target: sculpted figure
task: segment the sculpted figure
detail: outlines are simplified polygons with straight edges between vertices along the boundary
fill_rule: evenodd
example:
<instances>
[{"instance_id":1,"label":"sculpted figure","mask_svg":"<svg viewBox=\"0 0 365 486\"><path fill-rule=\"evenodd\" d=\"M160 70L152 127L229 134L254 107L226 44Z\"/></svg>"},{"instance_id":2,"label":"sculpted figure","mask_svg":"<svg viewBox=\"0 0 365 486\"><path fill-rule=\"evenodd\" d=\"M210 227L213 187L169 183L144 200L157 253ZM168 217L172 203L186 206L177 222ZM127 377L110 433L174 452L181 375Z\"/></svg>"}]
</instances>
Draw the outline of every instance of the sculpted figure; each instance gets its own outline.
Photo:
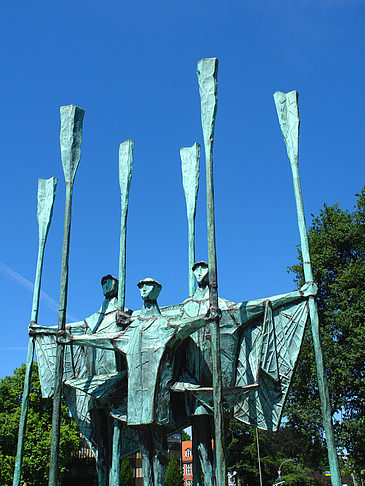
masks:
<instances>
[{"instance_id":1,"label":"sculpted figure","mask_svg":"<svg viewBox=\"0 0 365 486\"><path fill-rule=\"evenodd\" d=\"M110 411L122 393L126 394L126 364L122 362L122 356L110 350L95 348L84 348L80 346L66 346L65 353L64 380L63 392L73 417L79 426L82 433L86 438L96 458L98 481L99 486L107 486L109 481L109 473L111 465L111 458L112 436L113 431ZM101 279L102 290L105 298L99 311L82 321L69 324L65 327L70 335L82 335L86 334L93 336L99 333L114 333L122 330L116 323L117 299L118 280L109 274ZM30 333L35 336L37 356L43 397L51 397L53 393L53 384L57 327L49 327L33 325ZM127 444L132 448L131 452L137 448L135 433L126 427L123 430L124 436L128 438Z\"/></svg>"},{"instance_id":2,"label":"sculpted figure","mask_svg":"<svg viewBox=\"0 0 365 486\"><path fill-rule=\"evenodd\" d=\"M173 411L170 406L170 388L172 383L174 368L174 357L178 354L175 349L190 335L217 317L197 316L185 319L166 318L162 316L157 302L157 298L161 290L161 286L155 279L147 278L137 283L144 302L142 309L138 315L132 317L126 330L115 333L98 333L93 335L75 336L70 336L63 342L117 351L126 357L128 369L128 388L127 403L125 419L127 424L138 432L142 461L144 484L149 485L161 486L164 481L164 475L167 463L167 430L175 425ZM123 421L123 412L118 416Z\"/></svg>"},{"instance_id":3,"label":"sculpted figure","mask_svg":"<svg viewBox=\"0 0 365 486\"><path fill-rule=\"evenodd\" d=\"M220 320L221 358L224 406L226 410L234 408L234 416L244 422L266 429L274 430L279 425L281 413L299 350L308 314L307 297L316 293L315 285L306 285L299 291L249 302L235 303L219 298L219 306L222 313ZM205 486L213 486L214 480L212 442L214 435L212 385L212 361L209 328L205 327L192 334L185 344L185 366L178 380L171 389L178 393L184 393L187 413L191 418L193 437L193 484L198 486L203 472ZM207 262L196 262L193 267L197 283L197 288L193 296L187 299L178 311L183 319L206 311L209 306L208 267ZM290 348L290 359L288 354Z\"/></svg>"}]
</instances>

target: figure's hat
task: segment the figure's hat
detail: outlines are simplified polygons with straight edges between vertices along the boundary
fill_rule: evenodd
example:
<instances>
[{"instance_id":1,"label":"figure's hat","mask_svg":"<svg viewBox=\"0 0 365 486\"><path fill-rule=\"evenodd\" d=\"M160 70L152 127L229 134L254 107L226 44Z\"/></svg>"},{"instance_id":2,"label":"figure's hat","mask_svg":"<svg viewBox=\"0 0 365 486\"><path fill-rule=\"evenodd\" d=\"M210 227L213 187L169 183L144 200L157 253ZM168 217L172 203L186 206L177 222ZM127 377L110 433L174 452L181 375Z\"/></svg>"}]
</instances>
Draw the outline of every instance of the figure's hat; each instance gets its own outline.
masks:
<instances>
[{"instance_id":1,"label":"figure's hat","mask_svg":"<svg viewBox=\"0 0 365 486\"><path fill-rule=\"evenodd\" d=\"M193 272L198 266L200 266L208 268L208 263L204 261L198 261L197 263L196 261L192 267Z\"/></svg>"},{"instance_id":2,"label":"figure's hat","mask_svg":"<svg viewBox=\"0 0 365 486\"><path fill-rule=\"evenodd\" d=\"M118 283L118 279L112 275L108 274L108 275L103 276L101 280L101 285L103 285L105 281L111 279L115 281L117 283Z\"/></svg>"},{"instance_id":3,"label":"figure's hat","mask_svg":"<svg viewBox=\"0 0 365 486\"><path fill-rule=\"evenodd\" d=\"M137 283L137 285L140 289L143 285L144 284L151 284L156 286L162 289L162 285L156 280L152 278L148 277L141 280Z\"/></svg>"}]
</instances>

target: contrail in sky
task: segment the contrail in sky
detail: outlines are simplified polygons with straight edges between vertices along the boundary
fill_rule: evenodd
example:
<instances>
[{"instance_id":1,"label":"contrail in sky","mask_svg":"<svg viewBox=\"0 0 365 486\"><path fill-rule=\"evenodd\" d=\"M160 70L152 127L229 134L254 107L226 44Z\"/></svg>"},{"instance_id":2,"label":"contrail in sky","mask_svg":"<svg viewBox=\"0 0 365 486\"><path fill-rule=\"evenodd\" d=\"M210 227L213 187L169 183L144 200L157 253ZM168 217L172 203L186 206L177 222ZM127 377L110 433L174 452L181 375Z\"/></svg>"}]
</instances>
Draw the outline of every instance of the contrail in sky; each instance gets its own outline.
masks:
<instances>
[{"instance_id":1,"label":"contrail in sky","mask_svg":"<svg viewBox=\"0 0 365 486\"><path fill-rule=\"evenodd\" d=\"M34 284L30 281L0 261L0 273L4 275L7 278L14 281L24 288L25 288L31 292L33 292ZM57 313L59 312L59 307L56 301L43 291L41 289L40 297L45 304L49 308ZM66 315L67 319L73 321L77 321L78 319L67 313Z\"/></svg>"}]
</instances>

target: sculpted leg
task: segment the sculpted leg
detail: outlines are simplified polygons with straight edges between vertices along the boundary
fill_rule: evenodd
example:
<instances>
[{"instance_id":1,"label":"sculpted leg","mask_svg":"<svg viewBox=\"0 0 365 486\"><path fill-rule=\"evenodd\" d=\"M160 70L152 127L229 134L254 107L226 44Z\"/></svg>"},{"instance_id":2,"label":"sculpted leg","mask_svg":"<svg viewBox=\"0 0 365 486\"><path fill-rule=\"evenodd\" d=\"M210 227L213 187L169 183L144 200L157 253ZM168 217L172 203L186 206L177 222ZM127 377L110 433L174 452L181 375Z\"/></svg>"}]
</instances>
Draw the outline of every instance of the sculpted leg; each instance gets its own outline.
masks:
<instances>
[{"instance_id":1,"label":"sculpted leg","mask_svg":"<svg viewBox=\"0 0 365 486\"><path fill-rule=\"evenodd\" d=\"M153 457L152 450L153 444L151 431L147 428L141 427L139 431L140 450L142 462L143 482L144 486L153 486Z\"/></svg>"},{"instance_id":2,"label":"sculpted leg","mask_svg":"<svg viewBox=\"0 0 365 486\"><path fill-rule=\"evenodd\" d=\"M97 442L96 446L97 450L96 459L96 463L98 479L98 486L109 486L109 474L111 462L111 458L110 441L108 441L109 427L109 418L104 409L91 409L91 417L96 429L96 434Z\"/></svg>"},{"instance_id":3,"label":"sculpted leg","mask_svg":"<svg viewBox=\"0 0 365 486\"><path fill-rule=\"evenodd\" d=\"M214 475L213 458L212 443L213 431L210 418L208 415L200 415L192 417L193 448L193 461L196 455L199 460L194 462L194 466L199 462L196 473L193 468L193 485L201 485L201 474L204 478L204 486L214 486Z\"/></svg>"},{"instance_id":4,"label":"sculpted leg","mask_svg":"<svg viewBox=\"0 0 365 486\"><path fill-rule=\"evenodd\" d=\"M153 437L153 445L154 449L153 460L154 486L159 486L164 484L165 473L168 461L168 450L167 435L165 430L163 427L155 426L152 433Z\"/></svg>"}]
</instances>

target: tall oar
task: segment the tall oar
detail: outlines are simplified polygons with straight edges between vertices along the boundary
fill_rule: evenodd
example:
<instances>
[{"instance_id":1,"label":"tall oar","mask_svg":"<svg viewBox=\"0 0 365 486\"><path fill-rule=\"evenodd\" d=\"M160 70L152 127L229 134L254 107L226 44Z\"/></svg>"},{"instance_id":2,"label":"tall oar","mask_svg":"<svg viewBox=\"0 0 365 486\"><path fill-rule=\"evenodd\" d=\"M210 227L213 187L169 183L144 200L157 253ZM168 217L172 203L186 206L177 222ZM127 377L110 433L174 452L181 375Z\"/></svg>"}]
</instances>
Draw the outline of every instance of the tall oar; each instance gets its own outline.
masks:
<instances>
[{"instance_id":1,"label":"tall oar","mask_svg":"<svg viewBox=\"0 0 365 486\"><path fill-rule=\"evenodd\" d=\"M38 198L37 215L39 230L39 241L37 262L32 305L31 322L36 324L38 317L38 313L42 273L44 254L46 241L51 221L55 196L57 183L57 179L53 177L47 180L45 179L38 179ZM28 345L25 379L23 390L17 449L13 481L13 486L18 486L20 482L22 465L24 439L26 427L31 379L34 350L34 338L30 337Z\"/></svg>"},{"instance_id":2,"label":"tall oar","mask_svg":"<svg viewBox=\"0 0 365 486\"><path fill-rule=\"evenodd\" d=\"M218 312L217 268L216 263L216 251L214 205L213 168L213 144L215 121L217 106L217 78L218 62L216 58L202 60L198 62L197 71L201 101L201 116L204 140L206 163L207 209L208 256L209 274L209 287L210 309L214 312ZM225 486L227 481L227 473L224 446L224 431L222 393L222 382L220 348L220 337L219 318L211 324L211 337L213 372L213 389L214 411L215 437L216 475L216 486Z\"/></svg>"},{"instance_id":3,"label":"tall oar","mask_svg":"<svg viewBox=\"0 0 365 486\"><path fill-rule=\"evenodd\" d=\"M133 160L134 141L128 140L120 144L119 151L119 178L121 197L121 218L120 241L119 271L118 294L118 307L124 312L125 300L126 261L126 239L128 206L130 186L131 183ZM121 432L121 422L115 419L114 421L113 434L112 461L112 466L110 476L110 486L119 486L120 472Z\"/></svg>"},{"instance_id":4,"label":"tall oar","mask_svg":"<svg viewBox=\"0 0 365 486\"><path fill-rule=\"evenodd\" d=\"M71 221L72 198L74 179L79 164L81 153L82 125L85 112L80 108L74 105L69 105L60 107L61 122L60 141L62 162L66 185L66 195L64 229L61 270L60 301L59 310L58 331L65 331L68 283L69 259L69 252ZM58 464L60 429L60 418L62 391L64 349L64 345L57 345L54 390L52 422L51 452L49 478L49 486L57 486L58 482Z\"/></svg>"},{"instance_id":5,"label":"tall oar","mask_svg":"<svg viewBox=\"0 0 365 486\"><path fill-rule=\"evenodd\" d=\"M309 248L299 174L298 163L299 116L298 101L298 94L295 90L288 93L276 92L274 98L280 124L292 170L294 188L301 245L305 282L313 282L313 276L310 259ZM333 486L341 486L342 484L334 436L330 403L322 350L320 336L318 312L315 300L312 296L309 300L309 307L311 324L317 371L317 375L322 412L323 421L327 444L329 462L331 473L331 482Z\"/></svg>"},{"instance_id":6,"label":"tall oar","mask_svg":"<svg viewBox=\"0 0 365 486\"><path fill-rule=\"evenodd\" d=\"M191 147L184 147L180 149L180 154L182 165L183 186L185 195L187 212L188 226L189 261L189 295L192 296L195 291L195 278L192 268L195 261L195 222L197 198L199 185L200 165L200 144L196 143Z\"/></svg>"}]
</instances>

